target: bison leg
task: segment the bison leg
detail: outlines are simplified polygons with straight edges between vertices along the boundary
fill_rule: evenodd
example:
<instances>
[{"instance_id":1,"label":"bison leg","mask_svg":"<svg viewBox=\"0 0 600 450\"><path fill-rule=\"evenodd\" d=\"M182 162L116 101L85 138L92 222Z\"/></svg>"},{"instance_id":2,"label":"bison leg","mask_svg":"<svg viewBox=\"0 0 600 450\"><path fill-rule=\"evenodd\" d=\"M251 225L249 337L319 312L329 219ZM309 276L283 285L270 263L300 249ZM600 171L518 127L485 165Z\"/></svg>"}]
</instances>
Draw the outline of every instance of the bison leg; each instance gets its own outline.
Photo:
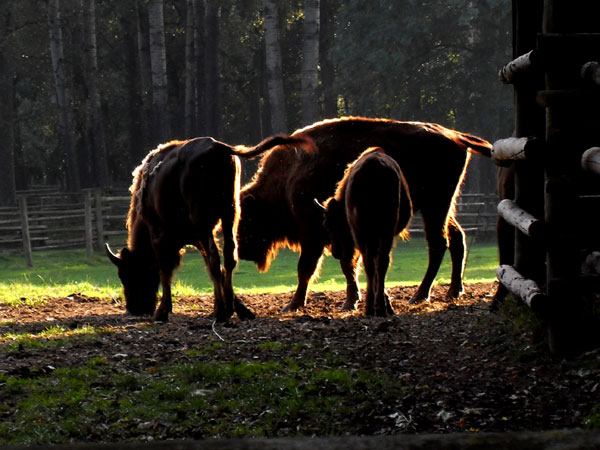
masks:
<instances>
[{"instance_id":1,"label":"bison leg","mask_svg":"<svg viewBox=\"0 0 600 450\"><path fill-rule=\"evenodd\" d=\"M358 284L358 268L357 259L355 258L349 261L340 260L340 266L347 282L346 293L346 300L341 309L347 311L355 310L359 301L360 303L360 292Z\"/></svg>"},{"instance_id":2,"label":"bison leg","mask_svg":"<svg viewBox=\"0 0 600 450\"><path fill-rule=\"evenodd\" d=\"M373 259L368 251L363 253L363 263L365 272L366 280L366 290L365 313L367 316L371 316L375 315L375 299L376 277L375 264Z\"/></svg>"},{"instance_id":3,"label":"bison leg","mask_svg":"<svg viewBox=\"0 0 600 450\"><path fill-rule=\"evenodd\" d=\"M208 271L208 273L213 283L214 289L214 310L215 320L218 322L226 322L233 313L233 310L227 312L223 290L223 273L218 248L212 235L201 240L201 252L204 258Z\"/></svg>"},{"instance_id":4,"label":"bison leg","mask_svg":"<svg viewBox=\"0 0 600 450\"><path fill-rule=\"evenodd\" d=\"M162 288L162 294L161 301L159 306L153 315L152 320L156 322L168 322L169 315L172 311L171 279L171 273L167 274L165 272L161 271L160 275Z\"/></svg>"},{"instance_id":5,"label":"bison leg","mask_svg":"<svg viewBox=\"0 0 600 450\"><path fill-rule=\"evenodd\" d=\"M226 312L229 318L235 312L241 320L250 320L256 317L254 313L244 305L242 301L234 294L233 285L233 273L237 265L236 252L236 244L233 233L234 229L233 222L222 220L223 242L223 257L224 261L223 280L223 292Z\"/></svg>"},{"instance_id":6,"label":"bison leg","mask_svg":"<svg viewBox=\"0 0 600 450\"><path fill-rule=\"evenodd\" d=\"M515 231L514 227L504 220L502 217L498 216L496 228L496 235L498 250L499 265L509 264L511 265L515 263L514 257L515 249ZM498 171L498 192L501 199L514 198L515 194L515 186L514 181L515 171L514 164L508 167L501 167ZM490 307L491 310L496 310L508 294L507 288L499 282L497 290L493 297L492 303Z\"/></svg>"},{"instance_id":7,"label":"bison leg","mask_svg":"<svg viewBox=\"0 0 600 450\"><path fill-rule=\"evenodd\" d=\"M425 233L428 246L428 266L426 272L422 281L416 292L408 303L415 304L429 299L431 288L442 262L447 246L447 241L444 235L444 228L445 218L439 214L427 214L423 213L423 217Z\"/></svg>"},{"instance_id":8,"label":"bison leg","mask_svg":"<svg viewBox=\"0 0 600 450\"><path fill-rule=\"evenodd\" d=\"M452 215L448 222L449 250L451 258L451 282L446 297L447 300L452 300L456 299L464 292L463 287L463 280L466 257L466 239L464 231L460 225Z\"/></svg>"},{"instance_id":9,"label":"bison leg","mask_svg":"<svg viewBox=\"0 0 600 450\"><path fill-rule=\"evenodd\" d=\"M385 279L390 260L389 251L381 250L387 246L381 246L379 252L376 262L376 270L375 301L375 315L381 317L386 317L388 314L393 316L394 312L389 301L389 299L385 293Z\"/></svg>"},{"instance_id":10,"label":"bison leg","mask_svg":"<svg viewBox=\"0 0 600 450\"><path fill-rule=\"evenodd\" d=\"M291 301L281 310L281 312L294 311L304 306L305 306L308 286L314 274L316 273L322 259L323 245L318 248L304 244L301 249L300 257L298 263L298 286Z\"/></svg>"},{"instance_id":11,"label":"bison leg","mask_svg":"<svg viewBox=\"0 0 600 450\"><path fill-rule=\"evenodd\" d=\"M179 265L181 261L181 255L175 244L164 239L161 239L158 244L157 251L157 256L160 266L160 277L162 289L162 296L159 306L153 315L153 321L162 322L167 322L170 313L172 313L172 302L171 285L173 273Z\"/></svg>"},{"instance_id":12,"label":"bison leg","mask_svg":"<svg viewBox=\"0 0 600 450\"><path fill-rule=\"evenodd\" d=\"M515 234L514 227L499 216L498 215L497 226L497 239L498 249L499 265L509 264L510 265L514 264L514 240ZM491 303L490 308L493 311L497 310L507 296L509 292L505 286L501 283L499 283Z\"/></svg>"}]
</instances>

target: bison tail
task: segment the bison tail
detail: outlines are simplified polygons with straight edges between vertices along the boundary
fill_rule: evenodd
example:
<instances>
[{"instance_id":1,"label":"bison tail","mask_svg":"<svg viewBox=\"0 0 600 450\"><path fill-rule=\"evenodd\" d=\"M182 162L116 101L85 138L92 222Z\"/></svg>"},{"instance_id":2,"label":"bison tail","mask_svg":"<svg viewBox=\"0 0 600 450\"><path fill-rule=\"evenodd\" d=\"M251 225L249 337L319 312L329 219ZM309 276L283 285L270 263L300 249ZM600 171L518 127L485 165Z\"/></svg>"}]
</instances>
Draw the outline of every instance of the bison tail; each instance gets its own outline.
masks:
<instances>
[{"instance_id":1,"label":"bison tail","mask_svg":"<svg viewBox=\"0 0 600 450\"><path fill-rule=\"evenodd\" d=\"M460 144L463 145L473 152L481 154L484 156L491 157L492 144L486 140L476 136L466 133L458 133L457 139Z\"/></svg>"},{"instance_id":2,"label":"bison tail","mask_svg":"<svg viewBox=\"0 0 600 450\"><path fill-rule=\"evenodd\" d=\"M241 157L250 158L260 155L266 151L278 146L285 147L294 147L303 149L305 151L310 152L314 150L316 146L313 140L308 135L300 134L291 136L287 135L278 135L267 138L255 146L253 147L249 147L241 145L232 148L232 152L233 154Z\"/></svg>"}]
</instances>

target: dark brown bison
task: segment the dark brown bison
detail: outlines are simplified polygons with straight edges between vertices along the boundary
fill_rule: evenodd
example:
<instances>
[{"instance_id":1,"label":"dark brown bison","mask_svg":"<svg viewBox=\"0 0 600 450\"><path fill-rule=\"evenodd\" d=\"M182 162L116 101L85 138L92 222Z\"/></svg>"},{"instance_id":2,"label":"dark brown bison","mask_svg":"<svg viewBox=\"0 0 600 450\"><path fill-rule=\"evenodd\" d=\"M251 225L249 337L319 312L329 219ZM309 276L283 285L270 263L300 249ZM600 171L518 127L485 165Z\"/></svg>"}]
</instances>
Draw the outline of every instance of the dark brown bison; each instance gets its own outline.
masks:
<instances>
[{"instance_id":1,"label":"dark brown bison","mask_svg":"<svg viewBox=\"0 0 600 450\"><path fill-rule=\"evenodd\" d=\"M236 237L239 215L240 164L238 156L253 157L277 145L289 146L308 145L307 139L272 137L251 148L231 146L208 137L173 142L161 145L149 153L135 171L131 190L131 201L127 221L128 245L115 255L106 245L107 255L117 267L123 285L127 311L134 315L154 314L153 320L166 321L172 309L171 287L172 274L181 262L181 249L187 245L194 245L203 255L214 288L214 313L217 321L226 321L235 311L241 319L253 318L254 314L233 294L232 275L237 264ZM217 243L215 238L219 223L222 232L224 268L222 267ZM162 297L159 308L155 312L159 282L162 286Z\"/></svg>"},{"instance_id":2,"label":"dark brown bison","mask_svg":"<svg viewBox=\"0 0 600 450\"><path fill-rule=\"evenodd\" d=\"M241 190L242 215L238 232L239 254L242 259L254 261L261 271L267 270L278 249L284 245L301 251L298 266L298 286L291 301L283 310L295 310L305 304L308 285L318 266L328 239L322 221L322 211L313 203L315 198L321 202L333 195L337 183L342 177L347 164L354 160L368 147L380 147L399 164L408 184L415 212L421 210L429 249L429 265L421 284L413 297L414 302L426 299L448 246L452 261L452 271L448 297L455 298L461 293L465 256L465 235L454 215L454 204L472 151L490 156L491 143L475 136L451 130L436 124L350 117L323 121L298 131L292 136L307 135L314 141L316 148L311 152L301 151L291 152L276 148L263 156L259 170L252 181ZM355 261L342 259L340 263L347 280L347 300L343 308L354 308L359 297Z\"/></svg>"},{"instance_id":3,"label":"dark brown bison","mask_svg":"<svg viewBox=\"0 0 600 450\"><path fill-rule=\"evenodd\" d=\"M359 251L364 265L367 283L365 315L387 316L394 313L386 294L384 283L390 260L390 255L395 237L401 234L403 238L408 236L408 225L412 216L412 205L406 181L396 161L385 154L381 148L375 147L367 150L353 163L349 165L342 180L338 184L335 194L325 202L324 225L330 237L332 255L341 260L356 260Z\"/></svg>"}]
</instances>

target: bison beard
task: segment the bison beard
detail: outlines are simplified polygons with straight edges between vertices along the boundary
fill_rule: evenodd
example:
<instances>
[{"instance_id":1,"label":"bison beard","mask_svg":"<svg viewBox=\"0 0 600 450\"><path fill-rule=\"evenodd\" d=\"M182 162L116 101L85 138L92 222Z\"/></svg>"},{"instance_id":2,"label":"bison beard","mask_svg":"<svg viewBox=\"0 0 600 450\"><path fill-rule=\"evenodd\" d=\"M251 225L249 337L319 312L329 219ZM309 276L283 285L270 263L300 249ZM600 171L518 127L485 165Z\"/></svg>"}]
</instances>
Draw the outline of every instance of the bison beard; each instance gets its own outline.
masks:
<instances>
[{"instance_id":1,"label":"bison beard","mask_svg":"<svg viewBox=\"0 0 600 450\"><path fill-rule=\"evenodd\" d=\"M465 257L465 235L454 215L454 204L464 177L471 150L490 157L491 143L472 135L453 131L436 124L350 117L323 121L296 132L292 136L306 135L314 141L316 149L310 152L301 151L291 152L275 148L263 157L260 168L252 181L241 192L242 215L238 231L239 257L255 262L261 271L267 270L278 249L284 245L301 251L298 266L298 286L291 301L283 310L295 310L305 304L308 285L318 266L325 247L330 242L323 226L322 211L314 204L314 200L323 201L334 194L337 182L341 179L348 164L353 161L368 147L380 147L398 163L407 181L415 210L422 213L429 254L429 264L423 279L411 301L416 302L429 298L431 287L442 261L446 248L450 250L452 265L451 281L447 297L456 299L463 289L462 283ZM347 297L346 308L354 308L359 298L355 261L347 258L339 261L347 282Z\"/></svg>"},{"instance_id":2,"label":"bison beard","mask_svg":"<svg viewBox=\"0 0 600 450\"><path fill-rule=\"evenodd\" d=\"M404 238L408 236L408 225L412 216L412 204L405 179L397 163L378 147L367 149L355 162L348 166L343 179L339 182L335 195L325 202L324 225L330 237L332 255L341 260L350 258L355 261L359 250L365 269L367 282L365 315L387 316L394 313L385 291L385 278L390 260L390 254L395 237L400 234Z\"/></svg>"},{"instance_id":3,"label":"bison beard","mask_svg":"<svg viewBox=\"0 0 600 450\"><path fill-rule=\"evenodd\" d=\"M276 136L267 139L254 147L233 147L208 137L167 143L150 152L134 173L131 202L127 223L129 244L117 254L106 248L109 258L117 267L123 285L127 311L135 315L153 314L153 320L165 322L172 311L171 282L173 273L181 261L181 249L187 245L194 245L203 255L214 288L214 314L217 321L226 321L235 311L242 320L255 317L233 293L232 274L237 264L236 235L239 219L240 164L238 156L247 157L255 156L275 146L312 145L305 137L282 139ZM222 232L224 265L222 267L216 237L219 224ZM155 312L159 282L162 286L162 297L159 307Z\"/></svg>"}]
</instances>

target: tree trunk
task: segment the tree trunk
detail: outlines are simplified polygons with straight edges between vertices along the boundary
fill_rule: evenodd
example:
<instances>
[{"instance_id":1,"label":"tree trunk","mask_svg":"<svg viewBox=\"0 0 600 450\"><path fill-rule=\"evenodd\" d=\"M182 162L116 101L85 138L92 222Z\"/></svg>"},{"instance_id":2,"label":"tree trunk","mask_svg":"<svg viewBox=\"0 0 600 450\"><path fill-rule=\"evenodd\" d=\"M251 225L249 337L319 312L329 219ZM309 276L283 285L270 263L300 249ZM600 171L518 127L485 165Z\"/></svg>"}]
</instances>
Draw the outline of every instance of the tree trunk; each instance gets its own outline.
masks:
<instances>
[{"instance_id":1,"label":"tree trunk","mask_svg":"<svg viewBox=\"0 0 600 450\"><path fill-rule=\"evenodd\" d=\"M211 136L218 136L219 132L219 63L218 59L219 45L219 26L220 10L219 1L215 0L206 0L205 5L205 63L204 67L205 79L205 89L204 93L205 101L205 123L206 133Z\"/></svg>"},{"instance_id":2,"label":"tree trunk","mask_svg":"<svg viewBox=\"0 0 600 450\"><path fill-rule=\"evenodd\" d=\"M153 130L155 134L154 139L155 143L165 142L170 136L170 131L168 111L168 89L166 59L166 51L164 25L163 4L163 0L150 0L148 5L149 35L150 56L152 87L152 116Z\"/></svg>"},{"instance_id":3,"label":"tree trunk","mask_svg":"<svg viewBox=\"0 0 600 450\"><path fill-rule=\"evenodd\" d=\"M320 15L319 38L319 54L321 73L321 81L323 101L323 113L325 117L332 118L337 116L337 97L334 90L335 68L330 59L329 52L334 40L334 0L320 0Z\"/></svg>"},{"instance_id":4,"label":"tree trunk","mask_svg":"<svg viewBox=\"0 0 600 450\"><path fill-rule=\"evenodd\" d=\"M59 146L64 159L64 169L65 183L68 190L73 191L79 190L80 186L80 182L77 159L73 144L72 127L72 120L70 115L71 101L69 92L67 86L61 24L59 0L48 0L47 5L48 20L50 40L50 50L54 75L56 92L56 99L59 111Z\"/></svg>"},{"instance_id":5,"label":"tree trunk","mask_svg":"<svg viewBox=\"0 0 600 450\"><path fill-rule=\"evenodd\" d=\"M194 136L195 132L194 126L195 108L195 72L196 68L195 61L195 53L194 44L197 31L196 20L196 6L197 0L186 0L186 19L185 42L185 89L184 112L184 134L186 138L190 138Z\"/></svg>"},{"instance_id":6,"label":"tree trunk","mask_svg":"<svg viewBox=\"0 0 600 450\"><path fill-rule=\"evenodd\" d=\"M310 124L316 121L318 117L318 103L316 94L318 81L319 47L319 12L320 0L305 0L304 5L303 46L303 56L301 72L302 118L304 126Z\"/></svg>"},{"instance_id":7,"label":"tree trunk","mask_svg":"<svg viewBox=\"0 0 600 450\"><path fill-rule=\"evenodd\" d=\"M154 125L151 118L153 114L152 105L152 84L149 43L148 17L144 10L140 5L139 0L135 0L137 37L137 61L139 77L141 106L142 117L141 128L143 139L140 143L143 149L138 149L136 156L136 160L143 158L145 154L149 151L151 146L156 143L152 130Z\"/></svg>"},{"instance_id":8,"label":"tree trunk","mask_svg":"<svg viewBox=\"0 0 600 450\"><path fill-rule=\"evenodd\" d=\"M139 10L136 2L119 5L124 9L120 10L119 18L120 30L123 37L120 43L120 56L124 62L124 90L127 96L124 100L130 113L125 117L127 134L127 155L123 162L126 168L139 162L148 149L147 136L148 126L146 119L149 115L143 109L143 97L147 91L143 88L141 80L138 48ZM108 135L107 129L107 141L114 142L116 137ZM149 76L149 68L144 73ZM107 152L111 146L107 146Z\"/></svg>"},{"instance_id":9,"label":"tree trunk","mask_svg":"<svg viewBox=\"0 0 600 450\"><path fill-rule=\"evenodd\" d=\"M287 124L285 110L285 102L283 85L281 55L277 3L275 0L262 0L264 17L267 81L268 97L271 114L271 128L273 134L283 133L287 131Z\"/></svg>"},{"instance_id":10,"label":"tree trunk","mask_svg":"<svg viewBox=\"0 0 600 450\"><path fill-rule=\"evenodd\" d=\"M12 206L16 204L15 156L14 151L15 144L14 133L15 112L14 103L14 87L13 80L14 76L10 66L7 61L4 50L5 39L6 37L4 30L0 28L0 136L2 136L0 143L0 159L3 163L0 166L0 206ZM1 27L5 23L3 11Z\"/></svg>"},{"instance_id":11,"label":"tree trunk","mask_svg":"<svg viewBox=\"0 0 600 450\"><path fill-rule=\"evenodd\" d=\"M98 68L97 55L96 32L95 0L84 0L83 2L85 53L91 117L91 140L90 138L92 161L92 168L95 180L95 185L99 187L105 187L109 185L109 178L102 111L102 102L101 95L98 88Z\"/></svg>"},{"instance_id":12,"label":"tree trunk","mask_svg":"<svg viewBox=\"0 0 600 450\"><path fill-rule=\"evenodd\" d=\"M207 135L205 124L205 101L204 97L206 80L205 79L205 52L206 43L204 29L205 31L205 22L206 0L196 0L195 18L196 26L196 32L194 38L195 77L194 114L194 123L196 134L200 136Z\"/></svg>"}]
</instances>

